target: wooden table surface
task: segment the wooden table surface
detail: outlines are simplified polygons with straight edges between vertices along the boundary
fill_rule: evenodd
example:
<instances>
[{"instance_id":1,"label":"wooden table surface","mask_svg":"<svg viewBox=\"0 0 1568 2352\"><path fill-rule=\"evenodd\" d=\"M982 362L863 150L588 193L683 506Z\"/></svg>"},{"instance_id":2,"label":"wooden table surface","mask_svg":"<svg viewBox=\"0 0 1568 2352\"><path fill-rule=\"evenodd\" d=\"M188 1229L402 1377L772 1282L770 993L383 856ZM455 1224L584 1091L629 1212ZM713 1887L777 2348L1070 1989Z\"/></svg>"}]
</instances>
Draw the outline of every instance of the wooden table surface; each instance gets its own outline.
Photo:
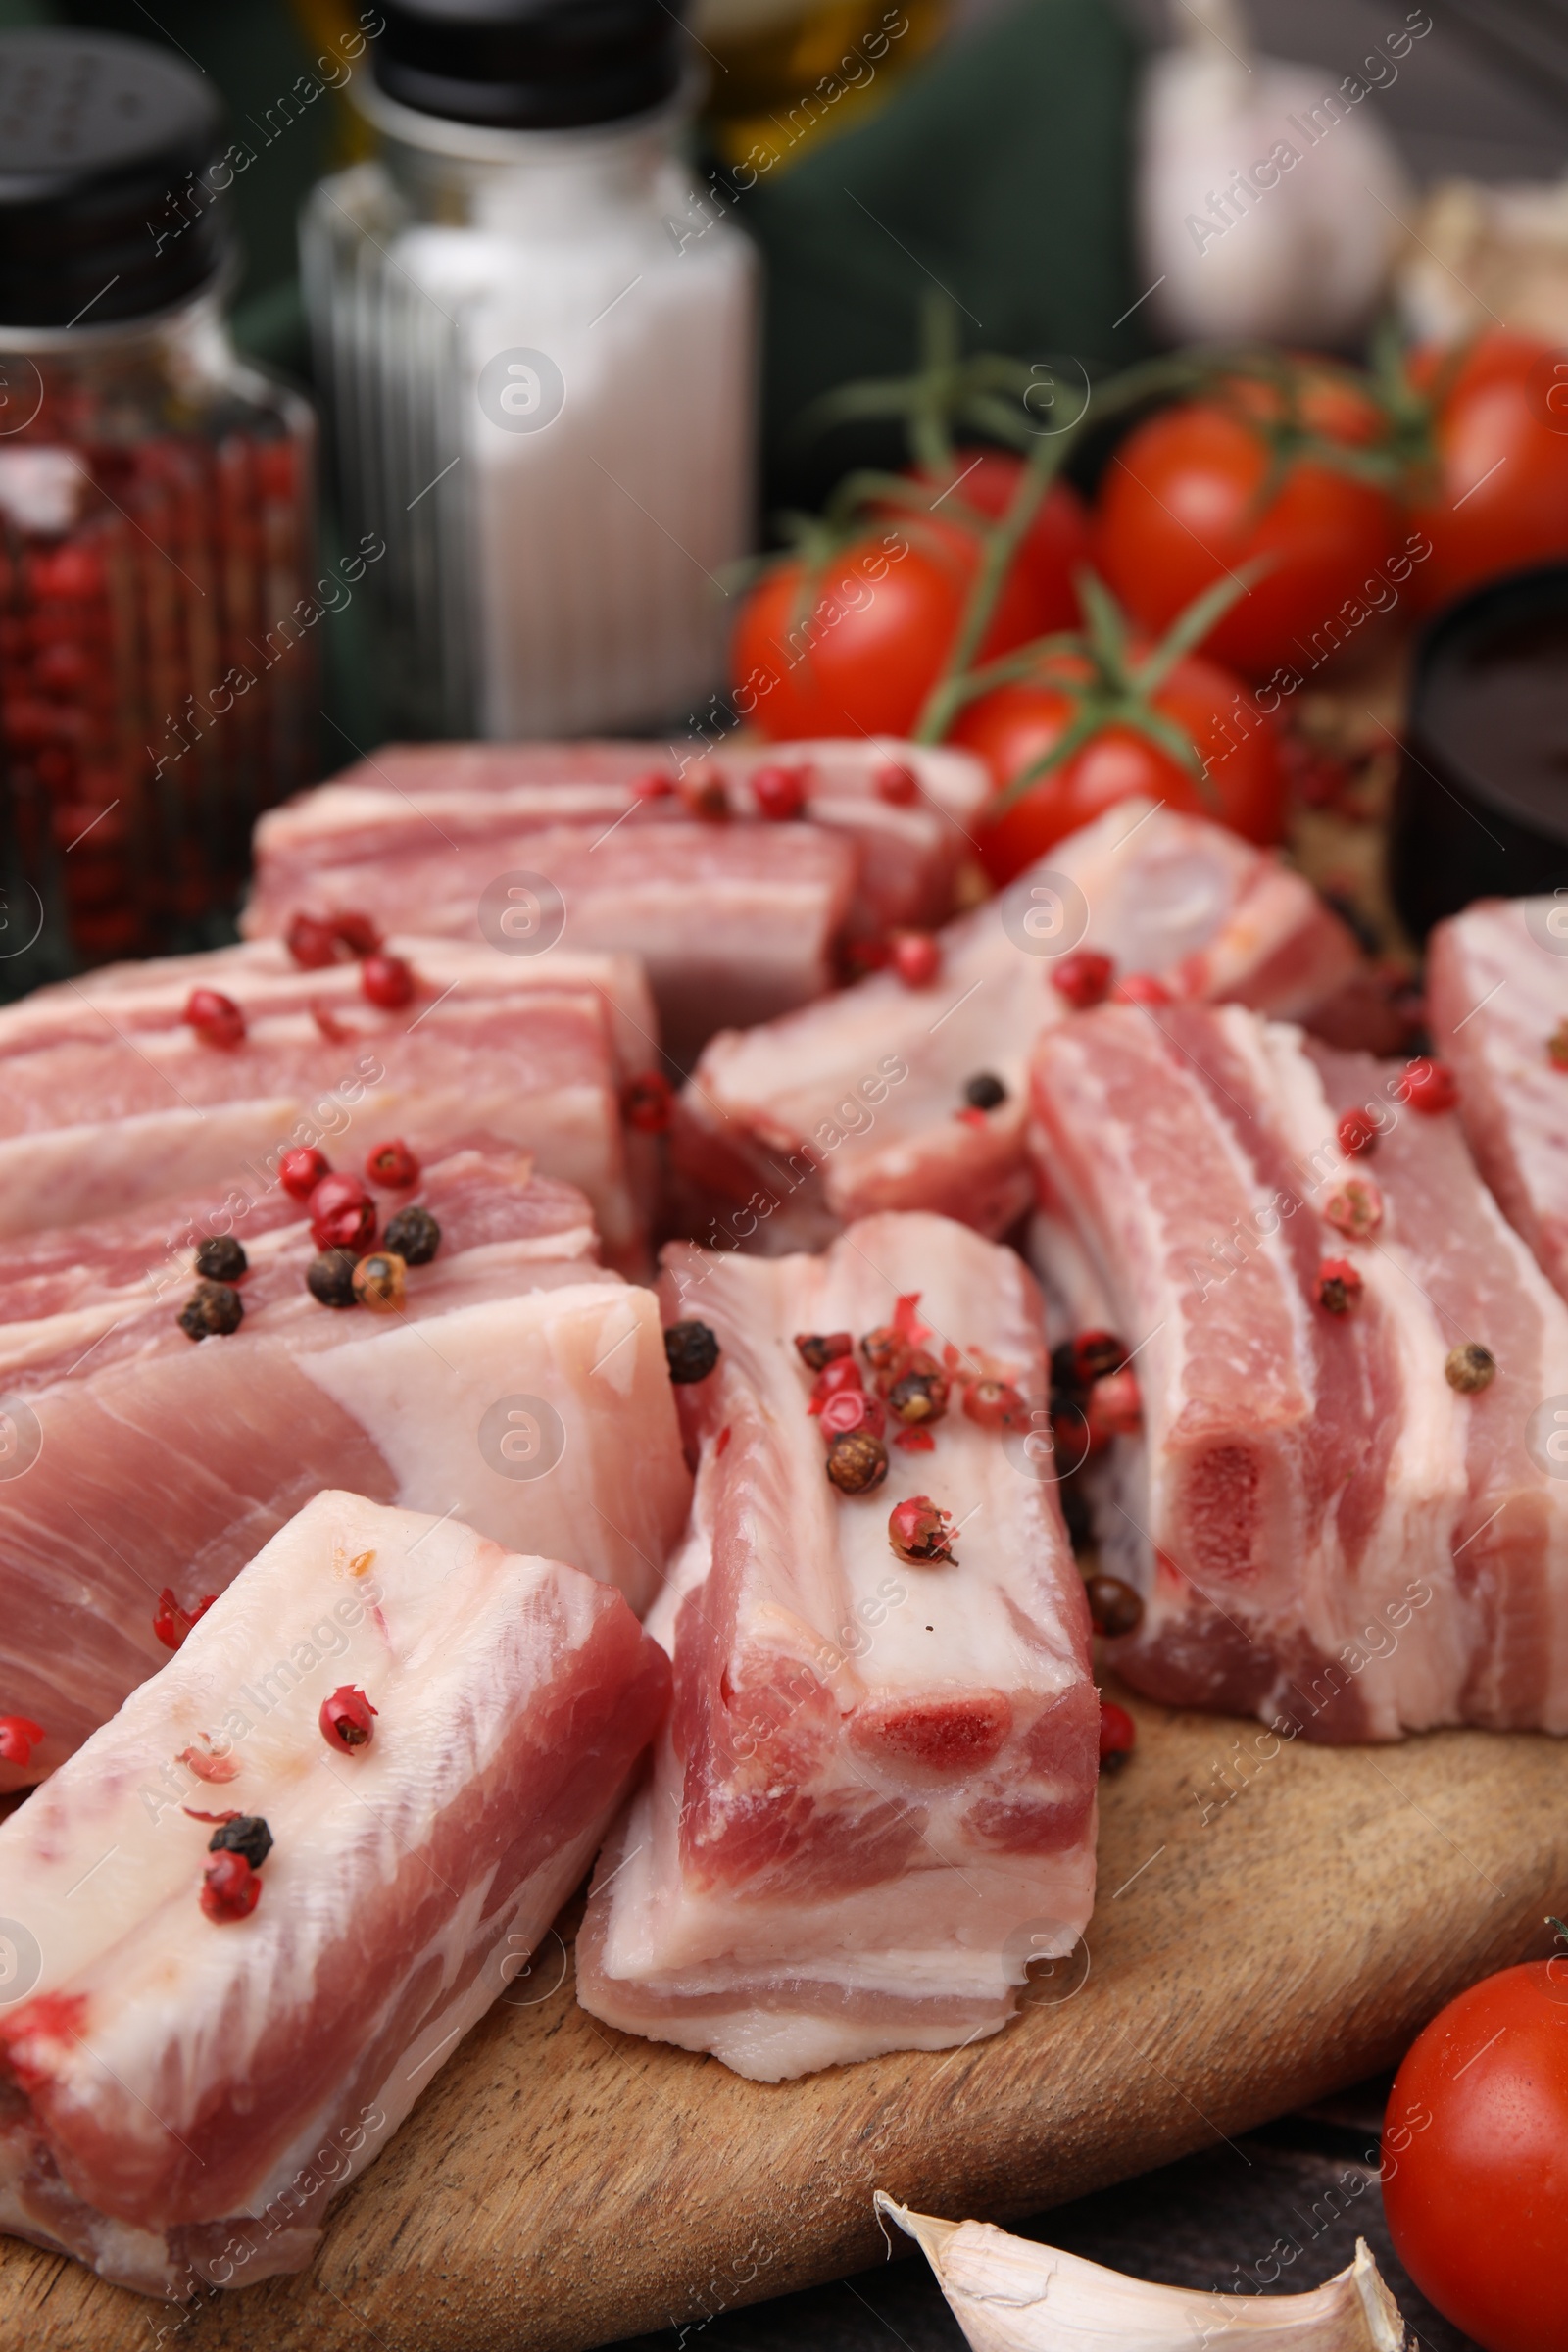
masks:
<instances>
[{"instance_id":1,"label":"wooden table surface","mask_svg":"<svg viewBox=\"0 0 1568 2352\"><path fill-rule=\"evenodd\" d=\"M872 2186L934 2213L1006 2220L1039 2211L1237 2133L1391 2064L1428 2015L1484 1970L1549 1948L1544 1914L1568 1906L1568 1745L1533 1736L1443 1733L1391 1747L1328 1750L1279 1743L1259 1727L1130 1702L1144 1734L1133 1764L1103 1789L1099 1901L1077 1963L1034 1986L1022 2016L1001 2035L953 2053L892 2056L777 2086L749 2083L703 2057L617 2034L579 2011L572 1996L568 1935L465 2042L379 2159L342 2197L311 2271L173 2309L105 2285L71 2261L0 2239L0 2346L42 2352L145 2352L149 2344L311 2352L565 2352L693 2320L852 2272L882 2256Z\"/></svg>"}]
</instances>

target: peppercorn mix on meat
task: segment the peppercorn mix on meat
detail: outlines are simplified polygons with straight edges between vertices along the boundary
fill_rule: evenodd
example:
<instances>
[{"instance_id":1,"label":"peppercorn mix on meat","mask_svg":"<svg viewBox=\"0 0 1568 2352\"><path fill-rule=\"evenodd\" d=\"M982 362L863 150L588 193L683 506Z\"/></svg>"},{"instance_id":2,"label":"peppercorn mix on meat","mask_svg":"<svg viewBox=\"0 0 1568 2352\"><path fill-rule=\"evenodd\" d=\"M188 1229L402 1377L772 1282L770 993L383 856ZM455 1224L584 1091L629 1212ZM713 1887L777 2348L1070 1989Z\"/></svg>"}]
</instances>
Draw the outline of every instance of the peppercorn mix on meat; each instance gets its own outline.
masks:
<instances>
[{"instance_id":1,"label":"peppercorn mix on meat","mask_svg":"<svg viewBox=\"0 0 1568 2352\"><path fill-rule=\"evenodd\" d=\"M587 1199L495 1144L437 1158L413 1186L375 1197L348 1173L323 1176L311 1198L344 1195L367 1256L324 1248L286 1181L94 1225L60 1228L12 1243L0 1278L0 1386L23 1472L0 1480L0 1690L38 1737L22 1754L0 1749L0 1788L39 1780L84 1740L164 1658L178 1630L318 1488L350 1482L372 1501L455 1512L509 1547L564 1554L646 1607L690 1497L655 1298L601 1266ZM230 1281L198 1277L196 1262L217 1241L239 1246L243 1271L222 1251Z\"/></svg>"},{"instance_id":2,"label":"peppercorn mix on meat","mask_svg":"<svg viewBox=\"0 0 1568 2352\"><path fill-rule=\"evenodd\" d=\"M842 943L946 920L971 822L990 790L984 768L964 753L874 739L720 748L676 759L663 743L391 745L330 784L263 816L256 833L257 877L243 925L249 937L282 936L305 909L369 907L386 930L478 938L497 877L541 875L559 902L571 946L635 952L645 962L666 1046L685 1068L715 1028L772 1018L826 992Z\"/></svg>"},{"instance_id":3,"label":"peppercorn mix on meat","mask_svg":"<svg viewBox=\"0 0 1568 2352\"><path fill-rule=\"evenodd\" d=\"M757 1250L819 1246L854 1219L884 1210L939 1210L998 1239L1030 1207L1033 1192L1024 1138L1028 1056L1037 1032L1079 1003L1085 942L1098 966L1099 994L1123 982L1159 1000L1233 1000L1298 1018L1329 1000L1355 973L1360 954L1349 934L1304 881L1220 826L1130 800L1062 843L1004 893L918 945L932 953L863 978L857 986L760 1029L727 1028L712 1040L676 1105L671 1148L697 1217Z\"/></svg>"},{"instance_id":4,"label":"peppercorn mix on meat","mask_svg":"<svg viewBox=\"0 0 1568 2352\"><path fill-rule=\"evenodd\" d=\"M180 2297L305 2267L329 2197L377 2155L459 2039L522 1970L584 1869L667 1702L669 1665L615 1592L552 1559L512 1555L462 1526L326 1490L274 1536L195 1627L182 1648L0 1831L0 1875L20 1972L0 2020L0 2226L150 2294Z\"/></svg>"},{"instance_id":5,"label":"peppercorn mix on meat","mask_svg":"<svg viewBox=\"0 0 1568 2352\"><path fill-rule=\"evenodd\" d=\"M1101 1006L1041 1035L1032 1082L1048 1284L1085 1312L1085 1274L1141 1396L1141 1428L1125 1423L1088 1471L1102 1566L1143 1598L1142 1616L1106 1647L1118 1673L1165 1703L1252 1713L1316 1741L1367 1740L1450 1723L1568 1732L1568 1488L1531 1434L1541 1401L1568 1392L1568 1312L1480 1180L1433 1065L1386 1063L1334 1050L1240 1008Z\"/></svg>"},{"instance_id":6,"label":"peppercorn mix on meat","mask_svg":"<svg viewBox=\"0 0 1568 2352\"><path fill-rule=\"evenodd\" d=\"M623 1131L619 1097L636 1074L659 1063L658 1022L639 963L625 955L515 956L487 944L422 939L388 943L397 953L302 968L275 941L106 969L0 1009L0 1236L97 1218L267 1165L290 1145L335 1137L367 1147L397 1133L425 1154L445 1139L481 1129L532 1153L540 1170L587 1192L611 1261L631 1272L643 1267L655 1171L650 1139ZM394 966L392 991L376 987L376 964Z\"/></svg>"},{"instance_id":7,"label":"peppercorn mix on meat","mask_svg":"<svg viewBox=\"0 0 1568 2352\"><path fill-rule=\"evenodd\" d=\"M1017 1255L944 1218L912 1213L862 1220L821 1257L743 1258L673 1244L664 1253L666 1314L717 1335L717 1367L677 1393L700 1460L692 1523L649 1624L674 1658L675 1708L646 1783L605 1847L578 1945L578 1996L592 2013L626 2031L714 2053L735 2071L768 2081L897 2048L946 2048L1002 2028L1033 1960L1071 1951L1093 1900L1099 1709L1090 1674L1088 1610L1029 1415L1044 1412L1045 1349L1039 1293Z\"/></svg>"},{"instance_id":8,"label":"peppercorn mix on meat","mask_svg":"<svg viewBox=\"0 0 1568 2352\"><path fill-rule=\"evenodd\" d=\"M1460 1114L1471 1149L1500 1205L1560 1293L1568 1298L1568 901L1560 897L1479 903L1435 928L1430 948L1428 996L1433 1036L1457 1080Z\"/></svg>"}]
</instances>

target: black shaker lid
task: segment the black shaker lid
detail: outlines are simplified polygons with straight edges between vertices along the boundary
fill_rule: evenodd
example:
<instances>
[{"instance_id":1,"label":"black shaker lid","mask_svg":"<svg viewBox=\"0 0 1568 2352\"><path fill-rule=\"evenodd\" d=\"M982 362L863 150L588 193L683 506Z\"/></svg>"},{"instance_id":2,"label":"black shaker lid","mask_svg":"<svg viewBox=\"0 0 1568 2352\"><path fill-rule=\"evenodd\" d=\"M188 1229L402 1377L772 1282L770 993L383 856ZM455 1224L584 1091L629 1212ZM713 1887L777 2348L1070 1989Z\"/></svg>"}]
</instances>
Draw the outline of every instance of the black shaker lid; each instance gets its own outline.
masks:
<instances>
[{"instance_id":1,"label":"black shaker lid","mask_svg":"<svg viewBox=\"0 0 1568 2352\"><path fill-rule=\"evenodd\" d=\"M90 327L153 314L175 304L210 280L229 247L226 209L208 176L220 144L220 110L210 81L157 45L96 31L17 30L0 33L0 324L36 328Z\"/></svg>"},{"instance_id":2,"label":"black shaker lid","mask_svg":"<svg viewBox=\"0 0 1568 2352\"><path fill-rule=\"evenodd\" d=\"M375 80L388 97L416 111L478 125L517 129L572 128L618 121L655 108L675 93L685 56L680 0L381 0L384 27L373 48Z\"/></svg>"}]
</instances>

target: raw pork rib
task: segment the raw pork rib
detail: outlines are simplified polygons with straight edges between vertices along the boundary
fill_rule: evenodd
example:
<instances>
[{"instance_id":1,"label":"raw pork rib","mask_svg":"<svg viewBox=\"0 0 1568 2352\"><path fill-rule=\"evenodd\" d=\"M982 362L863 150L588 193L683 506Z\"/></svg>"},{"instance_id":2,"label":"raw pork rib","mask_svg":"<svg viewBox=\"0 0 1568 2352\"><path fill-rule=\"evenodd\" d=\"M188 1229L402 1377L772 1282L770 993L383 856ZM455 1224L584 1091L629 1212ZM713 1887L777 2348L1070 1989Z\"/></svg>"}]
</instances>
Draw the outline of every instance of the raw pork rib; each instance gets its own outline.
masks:
<instances>
[{"instance_id":1,"label":"raw pork rib","mask_svg":"<svg viewBox=\"0 0 1568 2352\"><path fill-rule=\"evenodd\" d=\"M709 755L653 744L394 746L260 820L256 836L257 879L244 926L250 935L280 934L301 907L361 906L394 929L474 934L478 897L500 871L542 870L565 897L570 944L631 949L645 956L669 1041L686 1032L710 1033L715 987L733 1024L774 1015L822 992L840 930L871 936L898 925L934 926L952 911L954 879L990 783L968 755L877 738L721 748ZM751 780L760 767L794 772L804 788L806 826L763 824ZM717 786L736 823L693 822L692 809ZM670 787L662 797L644 797L651 778Z\"/></svg>"},{"instance_id":2,"label":"raw pork rib","mask_svg":"<svg viewBox=\"0 0 1568 2352\"><path fill-rule=\"evenodd\" d=\"M1542 1397L1568 1391L1568 1314L1485 1192L1452 1114L1427 1115L1400 1100L1402 1068L1341 1053L1239 1009L1104 1007L1058 1024L1040 1037L1033 1087L1044 1198L1076 1240L1058 1286L1133 1353L1145 1409L1143 1438L1116 1441L1108 1466L1090 1468L1103 1563L1144 1592L1145 1621L1109 1652L1131 1683L1167 1702L1256 1713L1325 1741L1386 1738L1443 1723L1568 1730L1568 1486L1545 1475L1526 1446L1528 1421ZM1490 1387L1458 1394L1445 1375L1449 1351L1479 1342L1497 1361ZM1348 1261L1365 1284L1360 1302L1339 1315L1318 1301L1323 1260ZM1382 1127L1373 1153L1348 1159L1338 1138L1343 1112L1366 1106ZM1345 1232L1348 1185L1362 1193L1364 1239ZM1047 1220L1047 1287L1057 1285ZM1104 1301L1084 1296L1083 1261Z\"/></svg>"},{"instance_id":3,"label":"raw pork rib","mask_svg":"<svg viewBox=\"0 0 1568 2352\"><path fill-rule=\"evenodd\" d=\"M709 1321L722 1344L717 1372L679 1393L701 1448L693 1525L651 1623L675 1659L676 1709L646 1785L605 1849L577 1950L578 1997L592 2013L624 2030L712 2052L739 2073L770 2081L901 2047L944 2048L1001 2029L1032 1958L1068 1952L1089 1917L1093 1890L1099 1708L1089 1674L1087 1610L1051 1488L1032 1477L1018 1442L966 1416L955 1394L929 1452L891 1451L886 1483L855 1498L835 1491L792 1334L882 1327L913 1292L933 1348L975 1349L1038 1393L1045 1371L1039 1295L1017 1256L942 1218L906 1214L861 1222L820 1258L718 1258L680 1243L665 1251L666 1311ZM957 1521L956 1565L907 1566L890 1549L889 1507L924 1492Z\"/></svg>"},{"instance_id":4,"label":"raw pork rib","mask_svg":"<svg viewBox=\"0 0 1568 2352\"><path fill-rule=\"evenodd\" d=\"M1568 1069L1553 1062L1548 1045L1568 1018L1568 926L1559 940L1550 923L1568 924L1560 898L1480 902L1433 930L1426 982L1433 1042L1449 1062L1459 1083L1461 1115L1474 1156L1510 1221L1524 1237L1559 1292L1568 1298Z\"/></svg>"},{"instance_id":5,"label":"raw pork rib","mask_svg":"<svg viewBox=\"0 0 1568 2352\"><path fill-rule=\"evenodd\" d=\"M0 2016L0 2228L75 2256L117 2283L168 2297L299 2270L312 2258L328 2198L379 2152L457 2042L519 1972L580 1876L668 1698L668 1664L618 1595L557 1561L511 1555L465 1528L325 1491L272 1538L167 1665L0 1832L0 1877L19 1957L32 1978ZM234 1813L263 1818L273 1840L249 1916L212 1921L200 1903L212 1823ZM376 1711L371 1743L349 1752L329 1746L317 1719L323 1700L343 1685L362 1689Z\"/></svg>"},{"instance_id":6,"label":"raw pork rib","mask_svg":"<svg viewBox=\"0 0 1568 2352\"><path fill-rule=\"evenodd\" d=\"M633 1271L640 1264L655 1169L650 1138L623 1136L618 1102L626 1079L659 1065L657 1020L636 959L623 956L509 956L489 947L421 939L391 943L415 967L419 991L406 1011L380 1011L363 997L357 965L302 972L274 942L106 969L0 1010L0 1237L101 1216L164 1197L224 1183L249 1161L270 1169L291 1142L321 1142L355 1165L371 1145L399 1133L421 1154L455 1135L481 1129L532 1152L540 1169L587 1192L612 1260ZM228 995L247 1015L247 1037L229 1052L203 1042L181 1018L190 991L201 986Z\"/></svg>"},{"instance_id":7,"label":"raw pork rib","mask_svg":"<svg viewBox=\"0 0 1568 2352\"><path fill-rule=\"evenodd\" d=\"M1025 1211L1033 1195L1024 1141L1027 1058L1038 1029L1067 1010L1052 980L1054 958L1031 951L1033 940L1063 936L1053 876L1067 876L1087 905L1086 945L1113 956L1120 970L1155 973L1178 998L1231 1000L1297 1018L1337 990L1360 959L1353 939L1303 881L1222 828L1136 801L1122 804L1063 843L1001 896L944 930L942 971L933 986L911 991L887 972L766 1028L715 1037L679 1100L672 1147L695 1207L746 1243L813 1246L856 1217L883 1209L937 1209L999 1237ZM990 1110L965 1110L964 1082L984 1071L1003 1081L1007 1098Z\"/></svg>"},{"instance_id":8,"label":"raw pork rib","mask_svg":"<svg viewBox=\"0 0 1568 2352\"><path fill-rule=\"evenodd\" d=\"M316 1250L301 1209L276 1186L249 1208L243 1189L181 1208L33 1237L12 1246L0 1286L0 1396L24 1468L0 1480L0 1711L24 1715L46 1734L26 1765L0 1764L0 1788L42 1778L167 1658L152 1624L165 1586L187 1610L216 1591L318 1489L348 1480L375 1501L457 1514L511 1548L564 1553L645 1608L685 1517L690 1493L654 1295L597 1266L587 1201L573 1188L530 1176L527 1162L469 1149L431 1167L418 1194L443 1228L438 1256L408 1271L405 1313L330 1309L310 1296L302 1277ZM192 1344L176 1321L192 1287L192 1233L234 1231L250 1256L240 1330Z\"/></svg>"}]
</instances>

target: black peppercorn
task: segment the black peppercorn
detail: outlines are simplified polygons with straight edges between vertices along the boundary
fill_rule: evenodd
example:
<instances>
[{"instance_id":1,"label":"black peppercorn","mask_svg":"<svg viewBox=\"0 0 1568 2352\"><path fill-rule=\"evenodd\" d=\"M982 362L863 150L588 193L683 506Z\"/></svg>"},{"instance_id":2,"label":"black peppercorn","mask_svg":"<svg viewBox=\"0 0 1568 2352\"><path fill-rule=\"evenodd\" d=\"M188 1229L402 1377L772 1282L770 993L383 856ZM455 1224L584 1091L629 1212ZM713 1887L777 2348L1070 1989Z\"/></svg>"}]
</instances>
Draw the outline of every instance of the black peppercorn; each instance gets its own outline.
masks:
<instances>
[{"instance_id":1,"label":"black peppercorn","mask_svg":"<svg viewBox=\"0 0 1568 2352\"><path fill-rule=\"evenodd\" d=\"M253 1870L261 1869L272 1847L274 1839L264 1817L241 1815L220 1825L209 1839L208 1851L234 1851L243 1856Z\"/></svg>"},{"instance_id":2,"label":"black peppercorn","mask_svg":"<svg viewBox=\"0 0 1568 2352\"><path fill-rule=\"evenodd\" d=\"M406 1265L423 1265L434 1259L441 1243L441 1229L436 1219L428 1209L418 1204L410 1204L398 1210L388 1222L383 1239L385 1249L402 1257Z\"/></svg>"},{"instance_id":3,"label":"black peppercorn","mask_svg":"<svg viewBox=\"0 0 1568 2352\"><path fill-rule=\"evenodd\" d=\"M244 1303L237 1291L223 1282L205 1280L198 1283L178 1317L179 1327L195 1342L210 1336L229 1336L238 1329L244 1315Z\"/></svg>"},{"instance_id":4,"label":"black peppercorn","mask_svg":"<svg viewBox=\"0 0 1568 2352\"><path fill-rule=\"evenodd\" d=\"M981 1071L970 1077L965 1083L963 1091L966 1104L985 1111L995 1108L1007 1099L1008 1090L1003 1081L993 1072Z\"/></svg>"},{"instance_id":5,"label":"black peppercorn","mask_svg":"<svg viewBox=\"0 0 1568 2352\"><path fill-rule=\"evenodd\" d=\"M199 1276L222 1283L233 1284L248 1271L248 1259L243 1248L233 1236L208 1236L201 1241L195 1253L195 1271Z\"/></svg>"},{"instance_id":6,"label":"black peppercorn","mask_svg":"<svg viewBox=\"0 0 1568 2352\"><path fill-rule=\"evenodd\" d=\"M1145 1612L1143 1599L1136 1590L1122 1579L1104 1574L1097 1574L1086 1579L1086 1590L1094 1630L1102 1637L1115 1638L1132 1633L1141 1623Z\"/></svg>"},{"instance_id":7,"label":"black peppercorn","mask_svg":"<svg viewBox=\"0 0 1568 2352\"><path fill-rule=\"evenodd\" d=\"M715 1367L720 1351L716 1337L711 1328L694 1319L675 1323L664 1330L664 1342L670 1379L678 1385L695 1384L707 1378Z\"/></svg>"},{"instance_id":8,"label":"black peppercorn","mask_svg":"<svg viewBox=\"0 0 1568 2352\"><path fill-rule=\"evenodd\" d=\"M336 1308L353 1307L357 1302L354 1281L357 1261L352 1251L334 1248L322 1251L313 1260L306 1273L306 1284L313 1297L324 1305Z\"/></svg>"}]
</instances>

